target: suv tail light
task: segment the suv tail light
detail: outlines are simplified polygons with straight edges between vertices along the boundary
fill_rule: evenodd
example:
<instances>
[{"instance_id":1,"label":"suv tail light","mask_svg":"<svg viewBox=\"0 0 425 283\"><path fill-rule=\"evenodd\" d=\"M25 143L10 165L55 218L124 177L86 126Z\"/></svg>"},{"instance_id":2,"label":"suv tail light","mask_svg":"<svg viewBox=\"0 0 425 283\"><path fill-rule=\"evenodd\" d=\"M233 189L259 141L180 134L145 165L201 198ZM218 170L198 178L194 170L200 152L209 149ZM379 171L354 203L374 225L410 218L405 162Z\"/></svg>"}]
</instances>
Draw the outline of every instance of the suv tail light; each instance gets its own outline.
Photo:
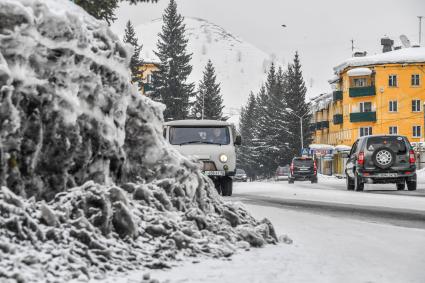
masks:
<instances>
[{"instance_id":1,"label":"suv tail light","mask_svg":"<svg viewBox=\"0 0 425 283\"><path fill-rule=\"evenodd\" d=\"M317 172L317 165L315 159L313 164L314 166L314 174L318 173Z\"/></svg>"},{"instance_id":2,"label":"suv tail light","mask_svg":"<svg viewBox=\"0 0 425 283\"><path fill-rule=\"evenodd\" d=\"M294 163L292 162L290 166L291 173L293 174L294 168Z\"/></svg>"},{"instance_id":3,"label":"suv tail light","mask_svg":"<svg viewBox=\"0 0 425 283\"><path fill-rule=\"evenodd\" d=\"M357 164L363 166L364 164L364 152L359 152L357 160Z\"/></svg>"},{"instance_id":4,"label":"suv tail light","mask_svg":"<svg viewBox=\"0 0 425 283\"><path fill-rule=\"evenodd\" d=\"M409 162L410 164L414 164L416 161L414 150L410 150L409 153Z\"/></svg>"}]
</instances>

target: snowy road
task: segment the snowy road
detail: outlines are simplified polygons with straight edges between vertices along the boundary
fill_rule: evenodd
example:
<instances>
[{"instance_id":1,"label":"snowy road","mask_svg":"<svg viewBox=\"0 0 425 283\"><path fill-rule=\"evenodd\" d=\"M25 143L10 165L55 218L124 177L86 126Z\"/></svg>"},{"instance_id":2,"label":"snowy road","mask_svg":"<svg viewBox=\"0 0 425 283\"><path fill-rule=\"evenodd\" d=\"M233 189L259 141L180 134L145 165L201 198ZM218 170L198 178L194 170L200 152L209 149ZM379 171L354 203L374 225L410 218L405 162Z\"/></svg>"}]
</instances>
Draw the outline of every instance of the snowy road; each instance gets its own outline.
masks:
<instances>
[{"instance_id":1,"label":"snowy road","mask_svg":"<svg viewBox=\"0 0 425 283\"><path fill-rule=\"evenodd\" d=\"M324 282L328 283L351 282L385 282L399 283L414 282L425 283L425 202L423 186L419 186L417 196L411 196L411 192L370 192L350 192L345 190L344 181L332 178L320 178L318 186L307 183L297 183L290 185L285 182L267 182L235 183L234 196L228 200L243 202L253 215L258 218L268 217L274 224L278 235L287 234L294 242L290 245L282 244L240 253L232 257L231 261L215 260L207 260L197 264L187 263L170 271L162 271L152 274L164 282L266 282L270 283L285 282Z\"/></svg>"},{"instance_id":2,"label":"snowy road","mask_svg":"<svg viewBox=\"0 0 425 283\"><path fill-rule=\"evenodd\" d=\"M299 183L290 186L285 182L266 182L236 183L234 187L234 196L226 199L230 201L242 202L253 215L259 219L266 217L272 221L278 235L286 235L293 240L292 244L280 244L238 253L229 259L205 259L200 261L191 259L182 262L170 270L151 271L151 276L163 282L242 283L305 283L341 283L373 282L378 283L425 283L425 197L412 196L407 192L390 192L386 194L368 192L350 192L345 190L344 181L332 178L320 178L319 184ZM140 272L136 272L125 277L104 282L120 282L127 283L140 282ZM422 189L419 185L418 194L422 195Z\"/></svg>"},{"instance_id":3,"label":"snowy road","mask_svg":"<svg viewBox=\"0 0 425 283\"><path fill-rule=\"evenodd\" d=\"M293 185L286 182L267 182L235 183L233 200L245 203L268 207L282 208L334 216L377 222L387 223L400 226L425 229L425 195L425 191L420 183L418 190L414 192L406 191L397 191L392 189L393 185L369 185L366 192L354 192L345 190L345 180L326 177L321 177L318 184L312 184L308 182L297 182Z\"/></svg>"}]
</instances>

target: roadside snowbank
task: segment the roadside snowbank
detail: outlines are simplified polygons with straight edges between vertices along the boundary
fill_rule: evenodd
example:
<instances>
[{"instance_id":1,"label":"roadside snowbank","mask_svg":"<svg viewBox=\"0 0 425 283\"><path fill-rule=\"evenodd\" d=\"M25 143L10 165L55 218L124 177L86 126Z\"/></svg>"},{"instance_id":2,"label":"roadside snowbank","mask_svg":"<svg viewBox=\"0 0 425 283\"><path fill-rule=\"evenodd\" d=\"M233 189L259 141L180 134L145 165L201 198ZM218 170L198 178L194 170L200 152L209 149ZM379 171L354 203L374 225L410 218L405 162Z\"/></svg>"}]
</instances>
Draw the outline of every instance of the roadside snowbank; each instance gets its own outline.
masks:
<instances>
[{"instance_id":1,"label":"roadside snowbank","mask_svg":"<svg viewBox=\"0 0 425 283\"><path fill-rule=\"evenodd\" d=\"M135 269L144 266L150 268L164 268L179 257L204 255L215 257L228 257L238 248L263 245L278 241L269 220L255 221L244 208L232 203L224 203L215 190L211 180L200 173L197 165L185 158L168 146L162 136L162 106L138 94L136 89L131 86L128 63L131 53L109 29L105 23L95 20L68 0L7 0L0 2L0 182L0 281L5 282L86 280L90 278L101 278L109 273Z\"/></svg>"}]
</instances>

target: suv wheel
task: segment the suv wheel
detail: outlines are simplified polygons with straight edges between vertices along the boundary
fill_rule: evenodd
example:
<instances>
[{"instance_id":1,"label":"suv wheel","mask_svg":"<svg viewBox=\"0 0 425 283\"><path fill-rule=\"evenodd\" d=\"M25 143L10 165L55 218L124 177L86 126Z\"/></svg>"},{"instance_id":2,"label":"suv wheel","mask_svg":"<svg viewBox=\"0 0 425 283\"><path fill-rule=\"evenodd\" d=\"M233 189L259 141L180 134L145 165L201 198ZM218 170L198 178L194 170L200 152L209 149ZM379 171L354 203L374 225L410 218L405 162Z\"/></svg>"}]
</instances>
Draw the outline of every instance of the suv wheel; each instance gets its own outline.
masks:
<instances>
[{"instance_id":1,"label":"suv wheel","mask_svg":"<svg viewBox=\"0 0 425 283\"><path fill-rule=\"evenodd\" d=\"M355 186L353 178L352 180L347 174L346 177L346 184L347 190L351 191L354 190Z\"/></svg>"},{"instance_id":2,"label":"suv wheel","mask_svg":"<svg viewBox=\"0 0 425 283\"><path fill-rule=\"evenodd\" d=\"M397 185L396 183L397 189L398 190L404 190L405 188L405 183L398 183Z\"/></svg>"},{"instance_id":3,"label":"suv wheel","mask_svg":"<svg viewBox=\"0 0 425 283\"><path fill-rule=\"evenodd\" d=\"M407 182L407 187L409 191L413 191L416 190L417 186L417 182L415 181L407 181L406 184Z\"/></svg>"},{"instance_id":4,"label":"suv wheel","mask_svg":"<svg viewBox=\"0 0 425 283\"><path fill-rule=\"evenodd\" d=\"M362 178L358 176L356 172L354 180L354 187L355 191L363 191L364 189L364 184L361 179Z\"/></svg>"},{"instance_id":5,"label":"suv wheel","mask_svg":"<svg viewBox=\"0 0 425 283\"><path fill-rule=\"evenodd\" d=\"M293 184L294 183L294 179L290 178L288 178L288 182L289 184Z\"/></svg>"},{"instance_id":6,"label":"suv wheel","mask_svg":"<svg viewBox=\"0 0 425 283\"><path fill-rule=\"evenodd\" d=\"M317 177L313 177L311 180L311 183L318 183L318 178Z\"/></svg>"}]
</instances>

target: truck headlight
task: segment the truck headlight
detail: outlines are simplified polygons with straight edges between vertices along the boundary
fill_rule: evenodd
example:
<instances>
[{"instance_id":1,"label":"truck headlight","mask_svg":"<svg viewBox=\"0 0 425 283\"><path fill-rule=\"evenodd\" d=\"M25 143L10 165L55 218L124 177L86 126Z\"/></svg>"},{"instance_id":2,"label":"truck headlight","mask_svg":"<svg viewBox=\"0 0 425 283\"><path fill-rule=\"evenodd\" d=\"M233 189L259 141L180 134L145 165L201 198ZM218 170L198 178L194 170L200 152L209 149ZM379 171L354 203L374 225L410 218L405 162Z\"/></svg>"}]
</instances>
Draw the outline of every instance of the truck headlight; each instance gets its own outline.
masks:
<instances>
[{"instance_id":1,"label":"truck headlight","mask_svg":"<svg viewBox=\"0 0 425 283\"><path fill-rule=\"evenodd\" d=\"M219 160L223 163L227 162L228 159L227 155L223 154L222 153L219 157Z\"/></svg>"}]
</instances>

